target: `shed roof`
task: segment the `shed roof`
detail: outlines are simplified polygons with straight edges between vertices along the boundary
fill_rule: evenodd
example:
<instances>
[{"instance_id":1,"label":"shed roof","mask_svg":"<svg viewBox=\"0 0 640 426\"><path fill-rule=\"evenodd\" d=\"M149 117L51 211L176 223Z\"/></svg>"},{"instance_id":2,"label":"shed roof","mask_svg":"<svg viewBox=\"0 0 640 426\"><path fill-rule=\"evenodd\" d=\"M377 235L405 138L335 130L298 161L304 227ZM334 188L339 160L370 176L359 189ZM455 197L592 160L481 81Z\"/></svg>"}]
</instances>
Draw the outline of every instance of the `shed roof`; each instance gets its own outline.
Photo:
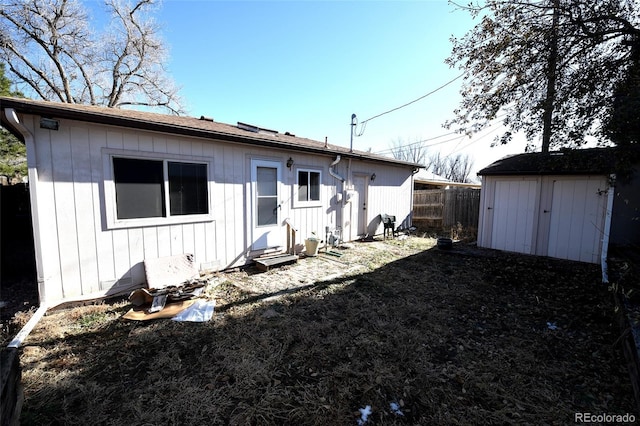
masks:
<instances>
[{"instance_id":1,"label":"shed roof","mask_svg":"<svg viewBox=\"0 0 640 426\"><path fill-rule=\"evenodd\" d=\"M584 175L597 174L628 173L633 165L638 163L640 159L640 151L636 145L624 148L599 148L579 149L555 151L547 153L526 153L502 158L479 171L478 175L488 176L509 175Z\"/></svg>"},{"instance_id":2,"label":"shed roof","mask_svg":"<svg viewBox=\"0 0 640 426\"><path fill-rule=\"evenodd\" d=\"M8 97L0 97L0 109L13 108L19 113L39 115L48 118L67 119L168 133L173 134L234 142L269 147L291 149L325 155L340 155L344 157L392 164L409 168L420 168L420 165L366 152L354 150L347 148L293 135L288 132L283 133L240 122L236 125L221 123L205 117L200 118L162 114L143 111L64 103ZM0 114L3 126L11 129L11 125L6 119L4 114Z\"/></svg>"}]
</instances>

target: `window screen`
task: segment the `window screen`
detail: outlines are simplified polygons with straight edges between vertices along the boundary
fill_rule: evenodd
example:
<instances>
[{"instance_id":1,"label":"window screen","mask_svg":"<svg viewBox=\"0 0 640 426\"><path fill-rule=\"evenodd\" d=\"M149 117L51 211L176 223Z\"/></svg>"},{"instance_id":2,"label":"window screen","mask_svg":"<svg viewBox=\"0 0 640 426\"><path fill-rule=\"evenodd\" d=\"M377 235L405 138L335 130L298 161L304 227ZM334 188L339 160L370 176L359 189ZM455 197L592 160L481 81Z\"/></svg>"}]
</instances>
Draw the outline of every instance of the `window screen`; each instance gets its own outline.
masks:
<instances>
[{"instance_id":1,"label":"window screen","mask_svg":"<svg viewBox=\"0 0 640 426\"><path fill-rule=\"evenodd\" d=\"M168 162L169 200L170 198L170 215L208 214L207 167L205 164L174 162Z\"/></svg>"},{"instance_id":2,"label":"window screen","mask_svg":"<svg viewBox=\"0 0 640 426\"><path fill-rule=\"evenodd\" d=\"M164 179L163 166L163 161L122 158L113 158L114 179L116 194L117 215L118 219L126 219L152 217L165 217Z\"/></svg>"}]
</instances>

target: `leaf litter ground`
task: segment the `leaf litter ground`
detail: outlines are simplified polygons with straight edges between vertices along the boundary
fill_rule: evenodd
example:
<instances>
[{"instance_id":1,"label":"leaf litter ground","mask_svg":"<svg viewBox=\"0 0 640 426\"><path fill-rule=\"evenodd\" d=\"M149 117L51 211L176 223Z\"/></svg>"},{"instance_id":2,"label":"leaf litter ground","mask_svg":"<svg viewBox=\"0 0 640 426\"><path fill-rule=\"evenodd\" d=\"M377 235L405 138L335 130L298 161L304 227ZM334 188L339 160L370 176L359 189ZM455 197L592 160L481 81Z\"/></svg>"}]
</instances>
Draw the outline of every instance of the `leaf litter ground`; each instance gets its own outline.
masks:
<instances>
[{"instance_id":1,"label":"leaf litter ground","mask_svg":"<svg viewBox=\"0 0 640 426\"><path fill-rule=\"evenodd\" d=\"M435 248L433 239L412 237L402 241L357 243L337 257L302 258L298 264L259 274L251 268L219 275L217 285L206 292L217 303L215 316L209 323L178 323L168 320L134 323L120 318L129 308L125 301L49 312L25 342L21 355L25 396L22 424L286 424L335 425L376 424L573 424L575 412L620 414L635 413L632 389L619 343L611 294L602 283L598 266L498 252L458 243L449 252ZM362 415L368 405L371 415Z\"/></svg>"}]
</instances>

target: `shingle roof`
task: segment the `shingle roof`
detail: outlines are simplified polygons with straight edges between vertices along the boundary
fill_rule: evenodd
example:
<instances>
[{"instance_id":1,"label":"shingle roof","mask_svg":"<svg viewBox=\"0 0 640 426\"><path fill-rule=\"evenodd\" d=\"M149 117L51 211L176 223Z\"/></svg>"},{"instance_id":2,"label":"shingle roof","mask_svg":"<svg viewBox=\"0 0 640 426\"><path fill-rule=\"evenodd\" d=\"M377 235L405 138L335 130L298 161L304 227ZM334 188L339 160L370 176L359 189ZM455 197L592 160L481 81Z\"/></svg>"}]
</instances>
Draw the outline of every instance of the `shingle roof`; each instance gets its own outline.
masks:
<instances>
[{"instance_id":1,"label":"shingle roof","mask_svg":"<svg viewBox=\"0 0 640 426\"><path fill-rule=\"evenodd\" d=\"M420 165L357 150L351 151L347 148L296 136L242 123L233 125L217 122L211 119L161 114L150 112L85 105L6 97L0 97L0 108L13 108L18 112L39 115L50 118L68 119L176 134L211 139L222 140L255 145L292 149L326 155L341 155L346 158L353 158L387 163L416 168ZM5 120L4 114L1 114L3 126L11 126Z\"/></svg>"},{"instance_id":2,"label":"shingle roof","mask_svg":"<svg viewBox=\"0 0 640 426\"><path fill-rule=\"evenodd\" d=\"M497 175L574 175L628 173L632 165L637 164L640 159L640 151L637 146L623 148L600 148L580 149L556 151L548 153L526 153L503 158L480 170L477 174L486 176Z\"/></svg>"}]
</instances>

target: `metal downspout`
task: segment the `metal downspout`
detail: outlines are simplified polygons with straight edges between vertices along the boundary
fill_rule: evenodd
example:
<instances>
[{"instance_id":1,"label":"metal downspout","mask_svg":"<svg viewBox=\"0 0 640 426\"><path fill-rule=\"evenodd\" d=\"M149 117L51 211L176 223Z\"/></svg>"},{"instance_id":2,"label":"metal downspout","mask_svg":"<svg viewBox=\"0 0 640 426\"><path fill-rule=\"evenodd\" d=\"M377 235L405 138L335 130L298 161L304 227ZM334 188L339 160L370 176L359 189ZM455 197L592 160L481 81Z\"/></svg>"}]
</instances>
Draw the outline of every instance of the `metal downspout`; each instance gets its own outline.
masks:
<instances>
[{"instance_id":1,"label":"metal downspout","mask_svg":"<svg viewBox=\"0 0 640 426\"><path fill-rule=\"evenodd\" d=\"M341 161L341 156L337 155L336 159L330 164L329 169L329 174L335 178L340 180L343 184L345 182L345 178L344 178L334 171L333 168L335 166Z\"/></svg>"},{"instance_id":2,"label":"metal downspout","mask_svg":"<svg viewBox=\"0 0 640 426\"><path fill-rule=\"evenodd\" d=\"M27 159L32 222L34 242L34 248L36 265L38 290L40 306L32 317L9 344L8 347L16 348L20 346L22 342L39 321L45 313L47 309L45 297L44 281L42 267L42 259L40 239L40 229L38 223L38 208L37 187L38 177L36 155L35 144L33 136L25 126L19 121L16 111L12 108L8 108L4 110L5 118L20 132L24 139L27 151Z\"/></svg>"}]
</instances>

